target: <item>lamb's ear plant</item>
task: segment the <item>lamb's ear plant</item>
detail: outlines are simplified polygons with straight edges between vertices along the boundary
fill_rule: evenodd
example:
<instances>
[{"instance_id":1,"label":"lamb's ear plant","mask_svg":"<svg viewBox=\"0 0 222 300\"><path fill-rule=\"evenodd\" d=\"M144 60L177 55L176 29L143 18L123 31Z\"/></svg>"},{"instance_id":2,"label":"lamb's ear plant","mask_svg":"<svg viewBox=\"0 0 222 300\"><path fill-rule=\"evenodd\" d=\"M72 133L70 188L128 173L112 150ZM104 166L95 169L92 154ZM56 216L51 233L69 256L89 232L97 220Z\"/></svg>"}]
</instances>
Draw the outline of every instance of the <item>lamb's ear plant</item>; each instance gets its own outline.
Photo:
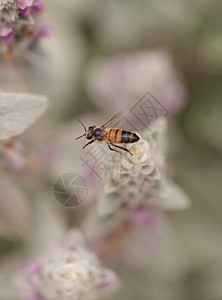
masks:
<instances>
[{"instance_id":1,"label":"lamb's ear plant","mask_svg":"<svg viewBox=\"0 0 222 300\"><path fill-rule=\"evenodd\" d=\"M34 60L34 53L33 49L38 45L40 38L48 36L52 34L51 28L42 24L42 21L39 15L44 9L44 0L0 0L0 61L2 57L4 61L24 60L29 62Z\"/></svg>"},{"instance_id":2,"label":"lamb's ear plant","mask_svg":"<svg viewBox=\"0 0 222 300\"><path fill-rule=\"evenodd\" d=\"M34 261L22 269L18 276L17 284L25 297L29 296L34 298L34 296L38 294L40 298L37 299L58 300L62 299L64 300L99 299L105 295L110 293L118 287L119 281L114 272L103 267L97 256L86 247L82 234L77 229L67 233L67 234L58 246L50 252L36 261Z\"/></svg>"},{"instance_id":3,"label":"lamb's ear plant","mask_svg":"<svg viewBox=\"0 0 222 300\"><path fill-rule=\"evenodd\" d=\"M8 93L1 92L0 95L0 140L4 140L12 138L17 136L21 134L26 130L44 113L48 106L48 97L44 96L32 94Z\"/></svg>"},{"instance_id":4,"label":"lamb's ear plant","mask_svg":"<svg viewBox=\"0 0 222 300\"><path fill-rule=\"evenodd\" d=\"M99 216L110 221L110 216L114 219L119 215L119 210L124 211L130 217L134 211L141 207L148 210L153 208L161 210L171 210L184 209L189 206L189 198L181 188L168 177L165 159L167 151L167 120L163 118L159 118L152 123L149 129L144 131L141 135L141 139L136 143L126 146L133 154L133 156L127 154L122 156L116 155L115 162L111 169L110 174L105 184L104 193L99 202L98 211Z\"/></svg>"},{"instance_id":5,"label":"lamb's ear plant","mask_svg":"<svg viewBox=\"0 0 222 300\"><path fill-rule=\"evenodd\" d=\"M1 194L0 201L0 236L9 239L19 239L27 234L29 220L28 213L28 208L26 202L26 198L24 194L12 179L9 172L4 168L6 160L11 163L11 169L16 170L23 164L23 159L19 152L19 138L18 136L28 129L32 124L38 120L45 111L47 109L49 100L46 96L31 94L10 93L0 92L0 157L1 179L0 190ZM17 137L16 141L11 138Z\"/></svg>"}]
</instances>

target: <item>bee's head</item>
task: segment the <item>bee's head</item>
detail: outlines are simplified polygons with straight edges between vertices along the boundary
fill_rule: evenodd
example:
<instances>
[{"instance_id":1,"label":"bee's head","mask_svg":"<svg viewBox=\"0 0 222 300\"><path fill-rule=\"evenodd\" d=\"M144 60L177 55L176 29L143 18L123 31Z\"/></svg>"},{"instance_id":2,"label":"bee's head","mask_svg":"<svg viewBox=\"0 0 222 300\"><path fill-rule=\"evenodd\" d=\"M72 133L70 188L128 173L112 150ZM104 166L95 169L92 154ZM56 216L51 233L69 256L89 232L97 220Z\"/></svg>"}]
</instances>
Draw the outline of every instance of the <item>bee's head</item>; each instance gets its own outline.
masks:
<instances>
[{"instance_id":1,"label":"bee's head","mask_svg":"<svg viewBox=\"0 0 222 300\"><path fill-rule=\"evenodd\" d=\"M92 140L93 135L93 131L95 127L96 126L89 126L86 131L86 138L90 140L91 138Z\"/></svg>"},{"instance_id":2,"label":"bee's head","mask_svg":"<svg viewBox=\"0 0 222 300\"><path fill-rule=\"evenodd\" d=\"M91 126L86 129L85 125L79 120L79 121L83 127L85 131L86 132L82 135L76 138L76 140L83 137L84 136L86 136L87 139L92 139L93 133L93 129L95 126L93 127Z\"/></svg>"}]
</instances>

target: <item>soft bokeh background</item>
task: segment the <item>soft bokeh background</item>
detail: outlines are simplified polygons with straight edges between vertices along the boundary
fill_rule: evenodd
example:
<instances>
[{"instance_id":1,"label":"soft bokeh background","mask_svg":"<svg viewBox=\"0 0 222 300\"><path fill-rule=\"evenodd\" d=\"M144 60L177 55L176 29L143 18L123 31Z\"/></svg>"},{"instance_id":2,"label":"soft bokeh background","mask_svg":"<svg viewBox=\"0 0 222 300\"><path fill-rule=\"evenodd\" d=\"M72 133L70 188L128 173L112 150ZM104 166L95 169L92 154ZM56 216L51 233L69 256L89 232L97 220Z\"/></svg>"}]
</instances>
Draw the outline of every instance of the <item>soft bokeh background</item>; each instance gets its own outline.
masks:
<instances>
[{"instance_id":1,"label":"soft bokeh background","mask_svg":"<svg viewBox=\"0 0 222 300\"><path fill-rule=\"evenodd\" d=\"M105 260L106 264L118 273L122 281L122 288L109 299L174 300L222 300L222 127L222 61L221 57L222 47L222 3L218 0L196 0L190 1L176 0L160 1L130 0L110 1L52 0L48 2L45 18L54 29L54 36L42 43L44 57L30 66L9 73L4 85L9 90L39 93L49 95L51 102L49 110L41 120L22 137L27 153L29 163L25 171L11 172L4 170L22 191L25 202L19 200L25 227L18 232L12 223L19 217L12 201L8 228L0 231L0 300L15 300L10 275L19 259L36 255L48 249L48 245L55 243L68 227L81 223L82 210L68 211L58 206L52 198L52 188L53 180L64 172L77 170L80 163L82 141L74 144L73 139L83 132L77 121L79 117L88 125L97 121L101 123L109 118L110 114L122 108L120 102L124 100L125 110L129 109L133 103L130 99L138 99L149 89L169 110L169 136L170 146L168 160L169 172L174 179L190 196L192 204L188 210L177 212L166 212L165 217L165 228L160 234L158 230L150 233L145 231L129 239L125 251L127 258L117 252L118 259ZM148 243L147 252L139 252L141 242ZM8 184L3 182L1 194L4 198L3 188ZM110 101L114 103L110 109ZM121 82L122 75L125 81Z\"/></svg>"}]
</instances>

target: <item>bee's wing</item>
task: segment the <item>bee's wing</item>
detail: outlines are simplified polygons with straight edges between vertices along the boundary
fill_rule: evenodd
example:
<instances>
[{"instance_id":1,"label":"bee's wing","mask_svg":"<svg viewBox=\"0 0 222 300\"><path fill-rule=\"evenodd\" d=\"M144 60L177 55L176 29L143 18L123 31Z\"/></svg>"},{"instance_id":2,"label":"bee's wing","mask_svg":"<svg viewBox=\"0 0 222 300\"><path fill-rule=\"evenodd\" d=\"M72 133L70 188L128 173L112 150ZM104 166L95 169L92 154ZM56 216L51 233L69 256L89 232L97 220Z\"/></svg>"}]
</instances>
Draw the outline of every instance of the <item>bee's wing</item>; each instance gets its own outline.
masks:
<instances>
[{"instance_id":1,"label":"bee's wing","mask_svg":"<svg viewBox=\"0 0 222 300\"><path fill-rule=\"evenodd\" d=\"M104 127L103 128L107 127L111 128L116 126L121 123L123 114L123 112L120 112L118 113L114 116L107 122L100 127Z\"/></svg>"}]
</instances>

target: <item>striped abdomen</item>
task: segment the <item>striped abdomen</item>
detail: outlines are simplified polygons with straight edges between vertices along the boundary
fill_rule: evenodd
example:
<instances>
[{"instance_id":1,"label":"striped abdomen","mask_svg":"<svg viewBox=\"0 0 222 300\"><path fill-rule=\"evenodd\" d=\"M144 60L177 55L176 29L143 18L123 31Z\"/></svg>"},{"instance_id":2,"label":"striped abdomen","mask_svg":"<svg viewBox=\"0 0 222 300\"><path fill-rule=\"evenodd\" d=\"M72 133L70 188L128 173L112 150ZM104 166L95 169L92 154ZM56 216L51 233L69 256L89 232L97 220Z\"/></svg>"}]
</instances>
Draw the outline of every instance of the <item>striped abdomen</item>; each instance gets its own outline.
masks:
<instances>
[{"instance_id":1,"label":"striped abdomen","mask_svg":"<svg viewBox=\"0 0 222 300\"><path fill-rule=\"evenodd\" d=\"M139 138L135 133L119 129L110 129L108 133L108 141L114 143L133 143L139 140Z\"/></svg>"}]
</instances>

